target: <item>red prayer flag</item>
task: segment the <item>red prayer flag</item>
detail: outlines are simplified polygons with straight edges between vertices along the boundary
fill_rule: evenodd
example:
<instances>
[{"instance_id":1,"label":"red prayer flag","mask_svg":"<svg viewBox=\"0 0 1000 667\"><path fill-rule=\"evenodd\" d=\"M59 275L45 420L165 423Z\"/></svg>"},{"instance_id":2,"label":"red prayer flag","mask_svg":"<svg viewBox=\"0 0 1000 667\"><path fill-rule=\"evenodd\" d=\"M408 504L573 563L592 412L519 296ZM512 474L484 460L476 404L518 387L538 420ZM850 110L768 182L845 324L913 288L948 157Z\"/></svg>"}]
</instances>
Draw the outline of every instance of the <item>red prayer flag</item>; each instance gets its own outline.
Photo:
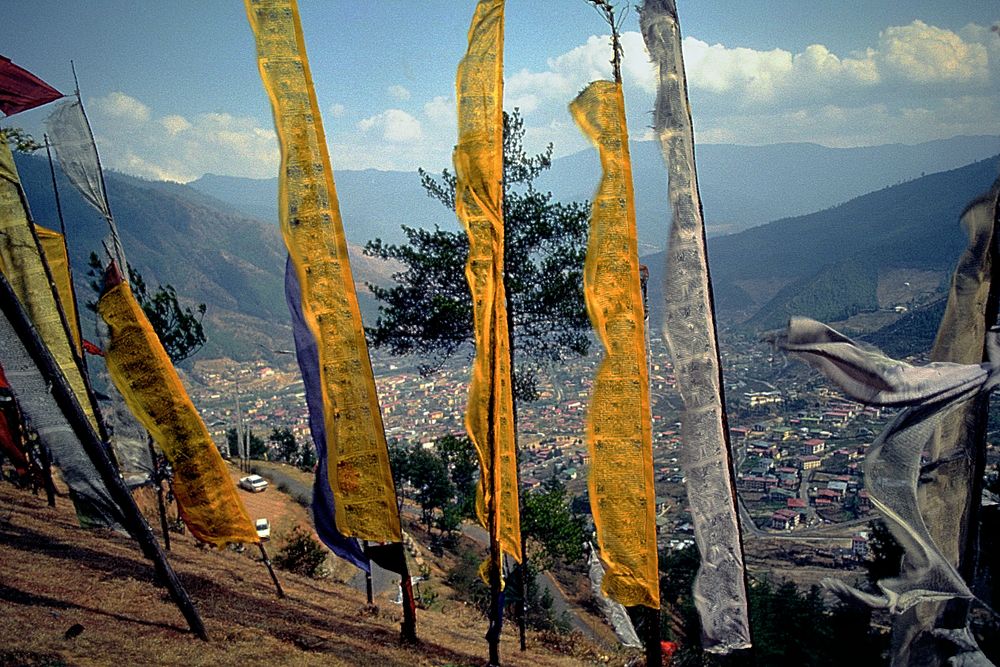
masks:
<instances>
[{"instance_id":1,"label":"red prayer flag","mask_svg":"<svg viewBox=\"0 0 1000 667\"><path fill-rule=\"evenodd\" d=\"M99 356L103 357L104 353L98 346L84 338L83 343L83 348L86 353L95 356Z\"/></svg>"},{"instance_id":2,"label":"red prayer flag","mask_svg":"<svg viewBox=\"0 0 1000 667\"><path fill-rule=\"evenodd\" d=\"M6 57L0 55L0 111L9 116L19 112L33 108L63 97L63 94L26 70L13 63Z\"/></svg>"}]
</instances>

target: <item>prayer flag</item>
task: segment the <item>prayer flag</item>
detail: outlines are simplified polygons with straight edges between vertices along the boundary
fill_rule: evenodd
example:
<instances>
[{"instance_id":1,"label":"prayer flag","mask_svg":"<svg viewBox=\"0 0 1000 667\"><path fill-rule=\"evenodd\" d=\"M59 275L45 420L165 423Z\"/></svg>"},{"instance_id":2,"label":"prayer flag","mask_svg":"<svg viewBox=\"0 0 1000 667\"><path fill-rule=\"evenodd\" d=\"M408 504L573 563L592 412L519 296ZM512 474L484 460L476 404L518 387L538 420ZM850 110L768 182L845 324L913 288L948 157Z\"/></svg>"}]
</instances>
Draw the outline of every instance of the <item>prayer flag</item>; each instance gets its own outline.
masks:
<instances>
[{"instance_id":1,"label":"prayer flag","mask_svg":"<svg viewBox=\"0 0 1000 667\"><path fill-rule=\"evenodd\" d=\"M301 290L290 258L286 261L285 280L285 293L290 312L297 360L303 379L310 429L316 451L317 463L315 474L311 508L317 535L335 554L364 570L370 571L369 559L356 539L344 536L337 528L335 510L335 500L329 483L328 460L318 349L316 342L305 321L301 303Z\"/></svg>"},{"instance_id":2,"label":"prayer flag","mask_svg":"<svg viewBox=\"0 0 1000 667\"><path fill-rule=\"evenodd\" d=\"M46 128L60 165L69 180L86 201L104 217L109 227L111 250L119 267L127 273L127 265L117 228L110 209L99 157L91 128L80 99L72 98L57 106L45 121Z\"/></svg>"},{"instance_id":3,"label":"prayer flag","mask_svg":"<svg viewBox=\"0 0 1000 667\"><path fill-rule=\"evenodd\" d=\"M105 279L105 290L98 302L98 312L109 327L109 340L105 352L108 370L114 383L132 412L148 431L172 465L174 472L173 488L182 519L197 539L219 547L232 543L255 543L259 541L256 531L237 493L235 483L153 329L130 289L112 264Z\"/></svg>"},{"instance_id":4,"label":"prayer flag","mask_svg":"<svg viewBox=\"0 0 1000 667\"><path fill-rule=\"evenodd\" d=\"M645 343L644 311L638 257L634 197L622 84L609 81L594 81L569 105L573 116L583 132L597 146L604 172L592 206L587 253L584 268L584 292L590 320L606 352L596 374L587 421L587 441L591 459L588 489L601 558L607 569L601 586L606 595L623 605L659 608L659 595L649 382Z\"/></svg>"},{"instance_id":5,"label":"prayer flag","mask_svg":"<svg viewBox=\"0 0 1000 667\"><path fill-rule=\"evenodd\" d=\"M78 315L73 286L68 253L64 236L60 233L41 226L36 225L35 229L56 290L56 294L62 308L77 355L82 356L83 352Z\"/></svg>"},{"instance_id":6,"label":"prayer flag","mask_svg":"<svg viewBox=\"0 0 1000 667\"><path fill-rule=\"evenodd\" d=\"M659 72L654 125L668 169L668 195L672 212L664 284L664 331L683 405L681 462L687 478L687 488L695 534L702 561L694 586L694 599L701 620L704 648L721 654L751 646L744 561L723 388L702 212L695 168L694 142L681 47L681 36L675 0L646 0L640 11L640 25L648 51Z\"/></svg>"},{"instance_id":7,"label":"prayer flag","mask_svg":"<svg viewBox=\"0 0 1000 667\"><path fill-rule=\"evenodd\" d=\"M248 18L256 39L260 75L270 98L281 149L281 171L279 175L279 213L284 239L302 291L301 300L304 322L317 343L328 461L326 470L334 497L336 526L340 534L377 542L401 542L401 528L379 403L359 309L322 121L309 68L296 2L292 0L245 0Z\"/></svg>"},{"instance_id":8,"label":"prayer flag","mask_svg":"<svg viewBox=\"0 0 1000 667\"><path fill-rule=\"evenodd\" d=\"M96 428L97 422L72 342L71 334L60 310L59 295L54 292L40 243L33 232L33 226L10 149L5 143L0 142L0 269L10 283L19 301L28 314L43 341L58 364L75 396L91 422Z\"/></svg>"},{"instance_id":9,"label":"prayer flag","mask_svg":"<svg viewBox=\"0 0 1000 667\"><path fill-rule=\"evenodd\" d=\"M64 95L36 76L15 64L8 58L0 55L0 111L9 116L47 103L62 97Z\"/></svg>"},{"instance_id":10,"label":"prayer flag","mask_svg":"<svg viewBox=\"0 0 1000 667\"><path fill-rule=\"evenodd\" d=\"M37 434L41 445L48 448L70 493L80 524L85 527L106 527L121 530L127 523L121 509L81 440L85 436L97 445L98 439L93 425L84 415L77 396L71 391L50 350L46 348L38 327L31 322L30 314L20 301L5 273L0 272L0 339L0 361L26 421ZM0 142L0 155L6 145ZM84 427L91 432L81 434ZM47 357L42 365L41 357Z\"/></svg>"},{"instance_id":11,"label":"prayer flag","mask_svg":"<svg viewBox=\"0 0 1000 667\"><path fill-rule=\"evenodd\" d=\"M502 100L504 0L479 0L468 35L468 50L457 71L458 140L453 157L456 175L455 209L458 217L470 238L466 275L472 295L476 350L466 416L466 429L477 450L482 476L478 487L477 510L480 522L490 530L503 551L521 562L521 549L509 342L504 284L503 153L503 123ZM487 513L494 513L492 522Z\"/></svg>"}]
</instances>

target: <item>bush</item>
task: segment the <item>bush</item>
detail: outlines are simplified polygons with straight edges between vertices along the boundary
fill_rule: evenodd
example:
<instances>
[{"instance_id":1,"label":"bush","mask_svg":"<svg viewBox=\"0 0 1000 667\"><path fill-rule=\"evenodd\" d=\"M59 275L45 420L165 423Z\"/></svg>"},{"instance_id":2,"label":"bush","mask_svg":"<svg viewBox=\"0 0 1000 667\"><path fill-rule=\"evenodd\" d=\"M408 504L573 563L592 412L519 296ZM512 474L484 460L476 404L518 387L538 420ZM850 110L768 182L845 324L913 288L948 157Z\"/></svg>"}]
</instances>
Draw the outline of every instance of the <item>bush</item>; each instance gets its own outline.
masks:
<instances>
[{"instance_id":1,"label":"bush","mask_svg":"<svg viewBox=\"0 0 1000 667\"><path fill-rule=\"evenodd\" d=\"M285 544L275 556L275 565L284 570L314 578L321 578L327 576L328 572L325 566L327 555L327 549L313 538L311 534L300 527L296 527L289 536Z\"/></svg>"}]
</instances>

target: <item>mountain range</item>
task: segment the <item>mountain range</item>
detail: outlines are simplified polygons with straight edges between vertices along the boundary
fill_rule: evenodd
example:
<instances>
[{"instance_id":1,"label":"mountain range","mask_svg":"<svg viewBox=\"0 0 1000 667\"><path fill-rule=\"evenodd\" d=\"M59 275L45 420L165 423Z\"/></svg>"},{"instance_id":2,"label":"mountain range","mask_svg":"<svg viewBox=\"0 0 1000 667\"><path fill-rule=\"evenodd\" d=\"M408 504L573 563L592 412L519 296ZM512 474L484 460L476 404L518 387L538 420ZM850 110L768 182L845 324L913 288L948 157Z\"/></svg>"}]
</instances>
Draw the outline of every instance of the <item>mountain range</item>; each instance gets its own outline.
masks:
<instances>
[{"instance_id":1,"label":"mountain range","mask_svg":"<svg viewBox=\"0 0 1000 667\"><path fill-rule=\"evenodd\" d=\"M960 137L950 140L910 146L830 149L804 143L766 147L699 146L699 171L707 216L712 220L712 201L726 203L733 217L716 212L710 231L749 226L771 216L785 218L736 233L711 238L709 248L717 301L725 321L769 327L791 308L799 312L819 303L819 310L804 313L822 317L870 308L888 271L915 269L944 279L965 243L956 221L964 205L987 188L998 170L996 158L953 169L975 158L1000 152L1000 137ZM266 358L291 343L282 285L285 252L276 221L277 181L207 175L187 185L149 181L109 171L106 185L129 261L152 283L171 283L189 303L206 303L208 344L199 357ZM453 214L425 195L416 172L338 171L336 178L363 314L369 322L377 309L364 283L387 284L398 267L364 256L359 246L373 237L400 243L399 225L457 227ZM650 141L632 143L640 233L645 249L661 248L666 222L666 177L658 152ZM100 249L107 226L60 175L58 182L81 301L93 300L93 293L80 281L89 253ZM558 159L537 185L553 191L560 199L585 198L597 180L596 156L590 151ZM43 157L18 155L17 163L36 222L58 229L48 165ZM662 256L653 254L642 259L651 268L654 295L662 272ZM786 216L810 205L824 210L794 217Z\"/></svg>"},{"instance_id":2,"label":"mountain range","mask_svg":"<svg viewBox=\"0 0 1000 667\"><path fill-rule=\"evenodd\" d=\"M709 236L736 232L772 221L822 210L864 194L928 174L953 169L1000 153L1000 136L961 136L913 145L896 144L853 148L831 148L802 142L750 147L730 144L701 144L697 145L698 174ZM403 241L400 224L429 228L438 223L443 228L459 229L453 214L425 194L417 173L367 170L337 172L335 178L348 239L359 245L377 237L392 244ZM665 249L668 215L666 173L657 141L635 141L630 143L635 191L640 255ZM196 189L228 203L245 214L265 220L277 220L277 179L254 179L207 175L189 184ZM558 201L589 200L596 189L601 170L595 150L591 149L553 160L552 167L538 178L536 188L552 192Z\"/></svg>"},{"instance_id":3,"label":"mountain range","mask_svg":"<svg viewBox=\"0 0 1000 667\"><path fill-rule=\"evenodd\" d=\"M106 175L108 195L129 264L141 272L149 285L173 284L185 305L206 303L205 325L208 342L199 355L204 358L227 356L237 359L271 358L275 349L287 349L292 343L288 311L284 301L283 280L286 253L277 224L252 217L187 185L145 180L109 171ZM57 181L80 304L96 300L85 276L90 252L103 254L101 242L108 232L106 222L73 189L60 174ZM18 155L16 162L35 222L58 231L59 224L47 160L41 157ZM393 266L365 256L357 246L351 246L352 265L359 289L359 301L370 318L376 309L364 286L365 282L384 283L389 280ZM85 316L85 337L94 338L93 317L86 308L79 309Z\"/></svg>"}]
</instances>

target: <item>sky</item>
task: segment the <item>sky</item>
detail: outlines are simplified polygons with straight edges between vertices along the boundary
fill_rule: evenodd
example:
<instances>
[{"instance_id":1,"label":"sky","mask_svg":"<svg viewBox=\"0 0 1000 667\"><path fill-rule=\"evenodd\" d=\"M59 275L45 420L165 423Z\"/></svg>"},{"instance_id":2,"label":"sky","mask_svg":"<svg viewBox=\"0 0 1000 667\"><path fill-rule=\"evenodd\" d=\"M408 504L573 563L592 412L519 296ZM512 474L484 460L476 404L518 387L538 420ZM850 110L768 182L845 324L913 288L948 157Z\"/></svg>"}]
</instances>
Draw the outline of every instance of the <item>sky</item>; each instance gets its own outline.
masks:
<instances>
[{"instance_id":1,"label":"sky","mask_svg":"<svg viewBox=\"0 0 1000 667\"><path fill-rule=\"evenodd\" d=\"M755 144L811 142L834 147L920 142L960 135L1000 134L1000 4L994 0L874 0L833 3L823 0L678 0L684 53L697 142ZM0 53L68 94L74 87L69 61L75 61L82 95L106 167L150 179L188 182L206 173L263 178L277 175L278 149L269 105L258 76L254 41L240 0L130 0L33 0L4 3L4 20L0 26ZM334 169L437 170L448 167L456 135L454 74L465 49L474 0L299 0L303 30ZM558 157L588 147L566 106L591 79L610 77L608 27L584 0L508 0L506 9L505 108L522 110L529 149L540 150L551 141ZM630 8L623 26L625 95L631 139L649 139L656 79L638 31L638 13ZM0 120L0 125L18 125L40 136L50 106Z\"/></svg>"}]
</instances>

